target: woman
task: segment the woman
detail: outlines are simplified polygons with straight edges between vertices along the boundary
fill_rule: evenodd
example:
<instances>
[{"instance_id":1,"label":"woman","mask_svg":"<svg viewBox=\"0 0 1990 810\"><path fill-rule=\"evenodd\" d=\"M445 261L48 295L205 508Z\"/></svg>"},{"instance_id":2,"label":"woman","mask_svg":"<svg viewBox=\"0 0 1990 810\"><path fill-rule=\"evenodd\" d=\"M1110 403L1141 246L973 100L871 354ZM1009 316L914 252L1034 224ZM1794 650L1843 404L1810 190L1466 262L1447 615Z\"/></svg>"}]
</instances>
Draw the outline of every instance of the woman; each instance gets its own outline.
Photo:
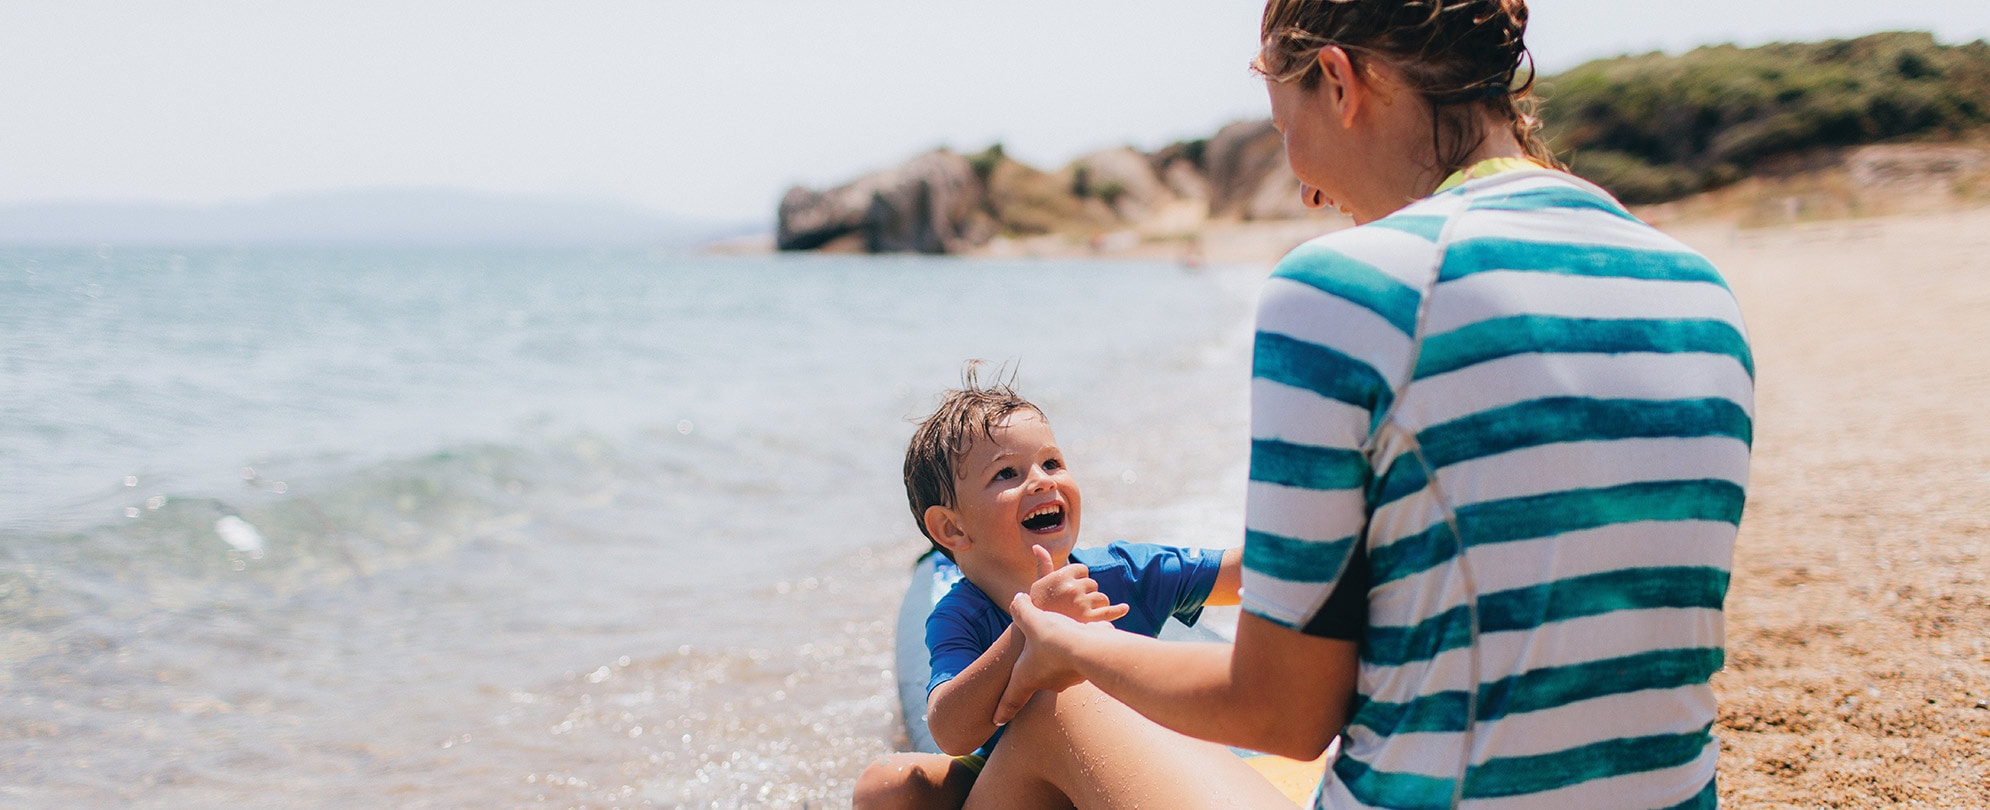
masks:
<instances>
[{"instance_id":1,"label":"woman","mask_svg":"<svg viewBox=\"0 0 1990 810\"><path fill-rule=\"evenodd\" d=\"M1752 365L1737 306L1715 269L1688 248L1640 223L1603 191L1555 169L1528 113L1522 0L1271 0L1257 63L1307 205L1340 207L1358 224L1294 249L1262 291L1255 352L1243 615L1233 646L1164 644L1040 613L1021 598L1012 607L1027 641L996 720L1031 718L1025 701L1083 681L1165 727L1204 739L1308 760L1343 739L1317 797L1320 807L1714 807L1713 673L1722 664L1722 606L1745 487L1752 426ZM1206 802L1178 794L1156 798L1199 807Z\"/></svg>"}]
</instances>

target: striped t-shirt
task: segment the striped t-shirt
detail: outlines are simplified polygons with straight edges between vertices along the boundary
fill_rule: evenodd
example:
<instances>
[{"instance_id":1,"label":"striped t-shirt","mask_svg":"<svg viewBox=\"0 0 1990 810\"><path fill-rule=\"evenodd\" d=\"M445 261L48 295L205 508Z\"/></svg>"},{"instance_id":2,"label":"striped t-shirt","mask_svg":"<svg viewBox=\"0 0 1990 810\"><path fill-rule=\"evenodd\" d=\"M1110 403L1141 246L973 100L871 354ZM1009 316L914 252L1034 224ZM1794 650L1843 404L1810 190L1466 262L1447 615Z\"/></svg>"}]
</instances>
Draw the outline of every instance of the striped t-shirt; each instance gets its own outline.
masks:
<instances>
[{"instance_id":1,"label":"striped t-shirt","mask_svg":"<svg viewBox=\"0 0 1990 810\"><path fill-rule=\"evenodd\" d=\"M1747 479L1753 404L1753 366L1738 306L1716 269L1703 257L1634 218L1605 192L1564 173L1527 169L1480 179L1421 200L1379 221L1312 240L1287 255L1265 286L1257 315L1243 604L1246 611L1303 632L1313 625L1360 542L1371 574L1355 704L1319 798L1322 807L1522 807L1646 808L1714 806L1716 708L1709 678L1723 664L1723 603Z\"/></svg>"}]
</instances>

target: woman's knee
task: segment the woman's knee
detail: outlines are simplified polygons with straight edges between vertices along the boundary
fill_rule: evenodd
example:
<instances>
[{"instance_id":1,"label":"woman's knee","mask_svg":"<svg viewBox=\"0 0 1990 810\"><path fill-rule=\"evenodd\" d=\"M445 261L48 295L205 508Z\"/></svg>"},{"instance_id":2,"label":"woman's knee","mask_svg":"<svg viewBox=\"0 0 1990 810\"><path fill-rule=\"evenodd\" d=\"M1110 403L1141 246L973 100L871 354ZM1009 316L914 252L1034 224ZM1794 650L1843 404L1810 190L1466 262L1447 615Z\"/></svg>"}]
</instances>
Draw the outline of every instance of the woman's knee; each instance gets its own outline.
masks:
<instances>
[{"instance_id":1,"label":"woman's knee","mask_svg":"<svg viewBox=\"0 0 1990 810\"><path fill-rule=\"evenodd\" d=\"M859 810L895 810L899 808L956 808L962 805L973 782L973 773L952 758L937 754L897 753L877 759L859 775L853 795L853 806Z\"/></svg>"},{"instance_id":2,"label":"woman's knee","mask_svg":"<svg viewBox=\"0 0 1990 810\"><path fill-rule=\"evenodd\" d=\"M1087 681L1060 692L1040 691L1034 695L1008 726L1004 739L1020 737L1041 741L1047 738L1059 741L1058 748L1065 748L1074 736L1084 737L1089 729L1102 723L1116 726L1136 716Z\"/></svg>"}]
</instances>

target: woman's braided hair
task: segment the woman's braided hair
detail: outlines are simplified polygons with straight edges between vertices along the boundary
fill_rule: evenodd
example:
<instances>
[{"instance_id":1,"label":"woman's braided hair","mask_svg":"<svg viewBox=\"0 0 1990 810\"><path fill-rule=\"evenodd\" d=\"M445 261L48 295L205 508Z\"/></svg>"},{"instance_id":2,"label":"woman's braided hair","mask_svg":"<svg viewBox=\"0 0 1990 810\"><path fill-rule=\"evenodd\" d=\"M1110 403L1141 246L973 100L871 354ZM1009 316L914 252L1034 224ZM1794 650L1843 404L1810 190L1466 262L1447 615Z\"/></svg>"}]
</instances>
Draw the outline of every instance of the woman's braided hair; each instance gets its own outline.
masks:
<instances>
[{"instance_id":1,"label":"woman's braided hair","mask_svg":"<svg viewBox=\"0 0 1990 810\"><path fill-rule=\"evenodd\" d=\"M1483 119L1473 111L1484 110L1509 123L1517 140L1530 158L1547 166L1562 167L1540 136L1533 60L1523 41L1528 17L1525 0L1268 0L1261 30L1264 50L1260 62L1270 78L1282 82L1298 79L1305 90L1315 88L1320 80L1316 55L1320 48L1333 44L1346 50L1353 61L1369 56L1386 62L1430 105L1433 116L1433 145L1442 176L1460 169L1485 138Z\"/></svg>"}]
</instances>

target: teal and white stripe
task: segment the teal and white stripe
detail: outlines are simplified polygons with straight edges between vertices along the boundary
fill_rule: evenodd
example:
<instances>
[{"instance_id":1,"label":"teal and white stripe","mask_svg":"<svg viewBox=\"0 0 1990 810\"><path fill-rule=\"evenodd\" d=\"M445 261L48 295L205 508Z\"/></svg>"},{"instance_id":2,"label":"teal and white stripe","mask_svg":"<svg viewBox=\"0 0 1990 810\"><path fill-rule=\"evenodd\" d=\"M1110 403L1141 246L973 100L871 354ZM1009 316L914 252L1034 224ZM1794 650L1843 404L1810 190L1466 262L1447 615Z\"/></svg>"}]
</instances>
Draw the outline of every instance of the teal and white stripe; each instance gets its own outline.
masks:
<instances>
[{"instance_id":1,"label":"teal and white stripe","mask_svg":"<svg viewBox=\"0 0 1990 810\"><path fill-rule=\"evenodd\" d=\"M1324 807L1444 807L1458 791L1472 807L1712 807L1715 707L1708 679L1722 664L1722 608L1748 474L1754 368L1738 306L1714 267L1687 247L1639 222L1603 192L1562 173L1526 170L1475 180L1368 225L1318 238L1289 254L1263 289L1256 343L1244 606L1283 626L1304 628L1327 599L1357 541L1367 550L1372 578L1356 708L1320 801ZM1455 779L1464 761L1472 763L1461 792Z\"/></svg>"}]
</instances>

